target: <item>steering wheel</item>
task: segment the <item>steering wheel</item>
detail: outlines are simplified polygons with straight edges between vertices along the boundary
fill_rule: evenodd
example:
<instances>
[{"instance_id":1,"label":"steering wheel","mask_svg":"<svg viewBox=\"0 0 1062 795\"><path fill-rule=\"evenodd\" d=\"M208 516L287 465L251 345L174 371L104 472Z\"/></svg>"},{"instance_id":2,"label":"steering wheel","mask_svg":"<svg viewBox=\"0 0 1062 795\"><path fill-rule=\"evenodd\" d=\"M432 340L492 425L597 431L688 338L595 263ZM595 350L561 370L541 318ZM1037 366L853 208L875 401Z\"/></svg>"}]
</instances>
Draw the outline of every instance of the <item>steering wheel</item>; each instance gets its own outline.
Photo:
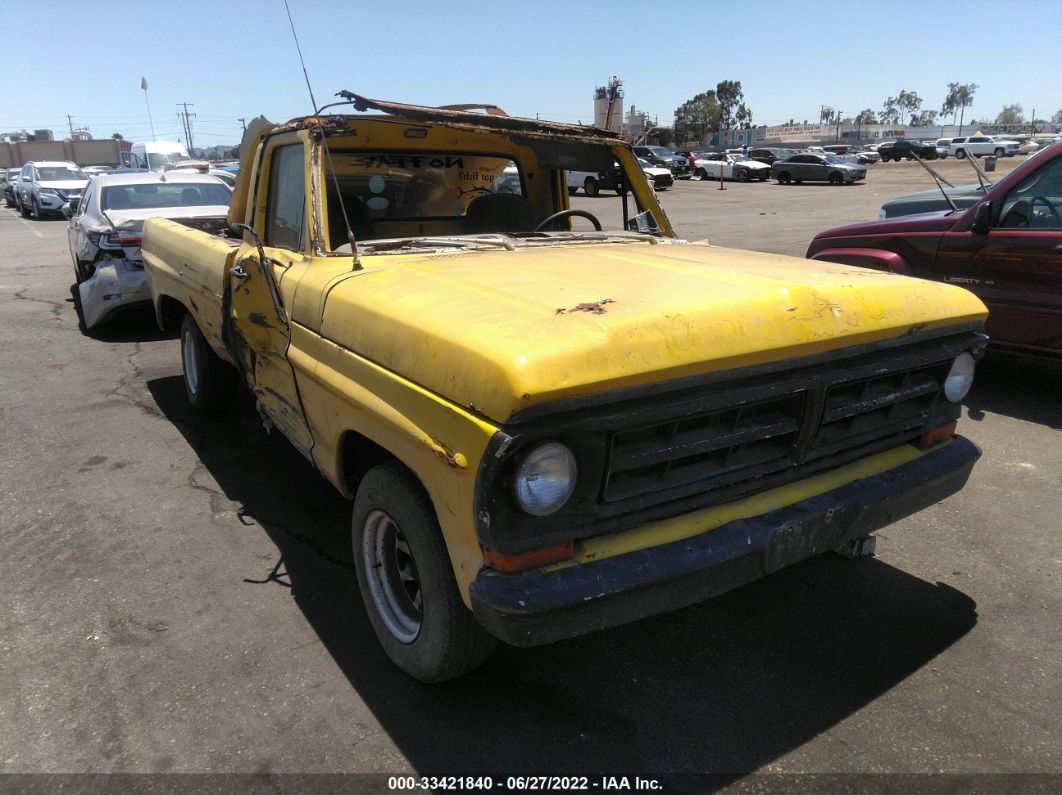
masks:
<instances>
[{"instance_id":1,"label":"steering wheel","mask_svg":"<svg viewBox=\"0 0 1062 795\"><path fill-rule=\"evenodd\" d=\"M585 210L579 209L567 209L555 213L542 220L532 231L537 232L543 231L547 227L559 220L571 217L582 217L588 219L592 224L596 231L602 231L602 226L598 219L591 213Z\"/></svg>"},{"instance_id":2,"label":"steering wheel","mask_svg":"<svg viewBox=\"0 0 1062 795\"><path fill-rule=\"evenodd\" d=\"M1055 227L1062 227L1062 217L1057 209L1048 198L1041 196L1035 196L1030 200L1029 205L1030 210L1029 217L1030 225L1035 217L1033 210L1038 204L1045 206L1049 211L1053 219Z\"/></svg>"}]
</instances>

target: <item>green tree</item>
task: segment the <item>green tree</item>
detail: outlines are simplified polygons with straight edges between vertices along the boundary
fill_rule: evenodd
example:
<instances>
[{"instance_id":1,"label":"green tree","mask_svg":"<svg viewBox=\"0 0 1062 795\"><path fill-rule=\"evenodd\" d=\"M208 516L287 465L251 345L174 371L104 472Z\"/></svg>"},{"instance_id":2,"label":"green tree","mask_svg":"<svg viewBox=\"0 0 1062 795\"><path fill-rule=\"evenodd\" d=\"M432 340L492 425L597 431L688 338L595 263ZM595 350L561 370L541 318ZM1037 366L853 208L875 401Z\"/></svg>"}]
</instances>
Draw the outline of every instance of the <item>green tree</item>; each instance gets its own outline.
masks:
<instances>
[{"instance_id":1,"label":"green tree","mask_svg":"<svg viewBox=\"0 0 1062 795\"><path fill-rule=\"evenodd\" d=\"M900 113L897 104L897 97L888 97L883 104L883 108L880 114L880 123L885 124L900 124Z\"/></svg>"},{"instance_id":2,"label":"green tree","mask_svg":"<svg viewBox=\"0 0 1062 795\"><path fill-rule=\"evenodd\" d=\"M696 95L677 108L674 115L675 138L680 141L702 141L709 132L719 129L722 117L722 109L714 91L710 90Z\"/></svg>"},{"instance_id":3,"label":"green tree","mask_svg":"<svg viewBox=\"0 0 1062 795\"><path fill-rule=\"evenodd\" d=\"M740 81L733 81L725 80L718 83L714 93L721 110L721 117L718 129L727 129L750 128L752 121L752 111L746 106Z\"/></svg>"},{"instance_id":4,"label":"green tree","mask_svg":"<svg viewBox=\"0 0 1062 795\"><path fill-rule=\"evenodd\" d=\"M968 84L948 83L948 91L940 113L945 116L952 115L952 124L958 115L960 131L962 127L965 108L972 105L973 96L978 86L974 83Z\"/></svg>"},{"instance_id":5,"label":"green tree","mask_svg":"<svg viewBox=\"0 0 1062 795\"><path fill-rule=\"evenodd\" d=\"M1025 122L1022 105L1018 104L1005 105L994 121L998 125L1014 125L1021 124Z\"/></svg>"},{"instance_id":6,"label":"green tree","mask_svg":"<svg viewBox=\"0 0 1062 795\"><path fill-rule=\"evenodd\" d=\"M111 135L112 140L113 139L118 140L123 140L124 136L120 133L116 132Z\"/></svg>"},{"instance_id":7,"label":"green tree","mask_svg":"<svg viewBox=\"0 0 1062 795\"><path fill-rule=\"evenodd\" d=\"M862 111L856 116L855 121L856 124L862 125L877 124L877 117L872 109L867 108Z\"/></svg>"},{"instance_id":8,"label":"green tree","mask_svg":"<svg viewBox=\"0 0 1062 795\"><path fill-rule=\"evenodd\" d=\"M910 118L910 126L917 127L927 127L935 125L938 111L921 110Z\"/></svg>"}]
</instances>

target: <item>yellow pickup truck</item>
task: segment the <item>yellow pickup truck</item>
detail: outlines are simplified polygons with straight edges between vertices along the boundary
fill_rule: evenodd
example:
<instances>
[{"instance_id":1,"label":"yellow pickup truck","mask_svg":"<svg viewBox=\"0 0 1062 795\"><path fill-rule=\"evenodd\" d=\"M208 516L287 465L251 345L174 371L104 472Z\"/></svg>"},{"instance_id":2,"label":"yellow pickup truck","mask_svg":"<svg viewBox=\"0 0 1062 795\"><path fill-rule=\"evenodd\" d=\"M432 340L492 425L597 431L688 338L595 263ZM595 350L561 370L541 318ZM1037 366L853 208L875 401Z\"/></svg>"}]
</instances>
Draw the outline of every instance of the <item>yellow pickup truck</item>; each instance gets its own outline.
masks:
<instances>
[{"instance_id":1,"label":"yellow pickup truck","mask_svg":"<svg viewBox=\"0 0 1062 795\"><path fill-rule=\"evenodd\" d=\"M400 668L425 682L451 678L481 664L498 640L523 647L551 642L695 603L824 551L868 554L874 531L960 490L981 453L954 430L984 344L985 306L964 289L858 268L724 248L677 239L629 145L611 132L507 116L494 106L433 108L378 101L343 92L353 112L300 118L277 126L258 119L248 130L226 235L209 234L166 219L145 222L142 250L160 325L181 322L180 344L187 397L198 410L222 411L241 381L255 393L260 411L353 504L352 549L360 592L383 649ZM604 220L569 205L566 171L609 171L618 162L628 190L599 202Z\"/></svg>"}]
</instances>

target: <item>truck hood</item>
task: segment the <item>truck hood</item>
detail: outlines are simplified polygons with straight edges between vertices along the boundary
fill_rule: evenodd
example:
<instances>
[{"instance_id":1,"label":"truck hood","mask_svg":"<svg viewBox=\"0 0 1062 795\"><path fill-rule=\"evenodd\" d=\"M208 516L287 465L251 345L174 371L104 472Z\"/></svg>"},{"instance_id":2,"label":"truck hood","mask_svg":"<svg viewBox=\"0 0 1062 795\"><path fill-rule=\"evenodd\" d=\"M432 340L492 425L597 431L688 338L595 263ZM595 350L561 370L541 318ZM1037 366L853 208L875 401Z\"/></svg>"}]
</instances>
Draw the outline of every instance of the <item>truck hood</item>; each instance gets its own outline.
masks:
<instances>
[{"instance_id":1,"label":"truck hood","mask_svg":"<svg viewBox=\"0 0 1062 795\"><path fill-rule=\"evenodd\" d=\"M937 233L945 231L953 227L964 211L961 207L957 214L949 209L892 217L874 221L865 221L824 230L816 235L814 242L828 239L875 235L905 235L919 233Z\"/></svg>"},{"instance_id":2,"label":"truck hood","mask_svg":"<svg viewBox=\"0 0 1062 795\"><path fill-rule=\"evenodd\" d=\"M422 255L362 255L363 269L336 285L328 295L321 320L321 335L457 403L501 423L524 409L551 401L823 352L949 325L983 320L987 311L976 297L960 288L859 268L760 253L665 241L658 245L642 243L600 243Z\"/></svg>"}]
</instances>

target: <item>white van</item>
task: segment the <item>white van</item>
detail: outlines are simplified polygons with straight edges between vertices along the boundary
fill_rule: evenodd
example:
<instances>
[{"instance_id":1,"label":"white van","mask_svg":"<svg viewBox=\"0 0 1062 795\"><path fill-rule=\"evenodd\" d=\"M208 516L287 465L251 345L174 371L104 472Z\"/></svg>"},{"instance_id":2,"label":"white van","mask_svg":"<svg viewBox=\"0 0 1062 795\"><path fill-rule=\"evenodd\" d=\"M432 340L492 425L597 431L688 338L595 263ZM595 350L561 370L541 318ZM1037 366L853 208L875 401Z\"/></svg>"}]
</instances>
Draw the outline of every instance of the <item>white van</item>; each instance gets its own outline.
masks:
<instances>
[{"instance_id":1,"label":"white van","mask_svg":"<svg viewBox=\"0 0 1062 795\"><path fill-rule=\"evenodd\" d=\"M127 165L133 168L142 168L157 171L165 170L167 163L191 159L184 144L178 141L154 141L133 143L128 153L128 160Z\"/></svg>"}]
</instances>

